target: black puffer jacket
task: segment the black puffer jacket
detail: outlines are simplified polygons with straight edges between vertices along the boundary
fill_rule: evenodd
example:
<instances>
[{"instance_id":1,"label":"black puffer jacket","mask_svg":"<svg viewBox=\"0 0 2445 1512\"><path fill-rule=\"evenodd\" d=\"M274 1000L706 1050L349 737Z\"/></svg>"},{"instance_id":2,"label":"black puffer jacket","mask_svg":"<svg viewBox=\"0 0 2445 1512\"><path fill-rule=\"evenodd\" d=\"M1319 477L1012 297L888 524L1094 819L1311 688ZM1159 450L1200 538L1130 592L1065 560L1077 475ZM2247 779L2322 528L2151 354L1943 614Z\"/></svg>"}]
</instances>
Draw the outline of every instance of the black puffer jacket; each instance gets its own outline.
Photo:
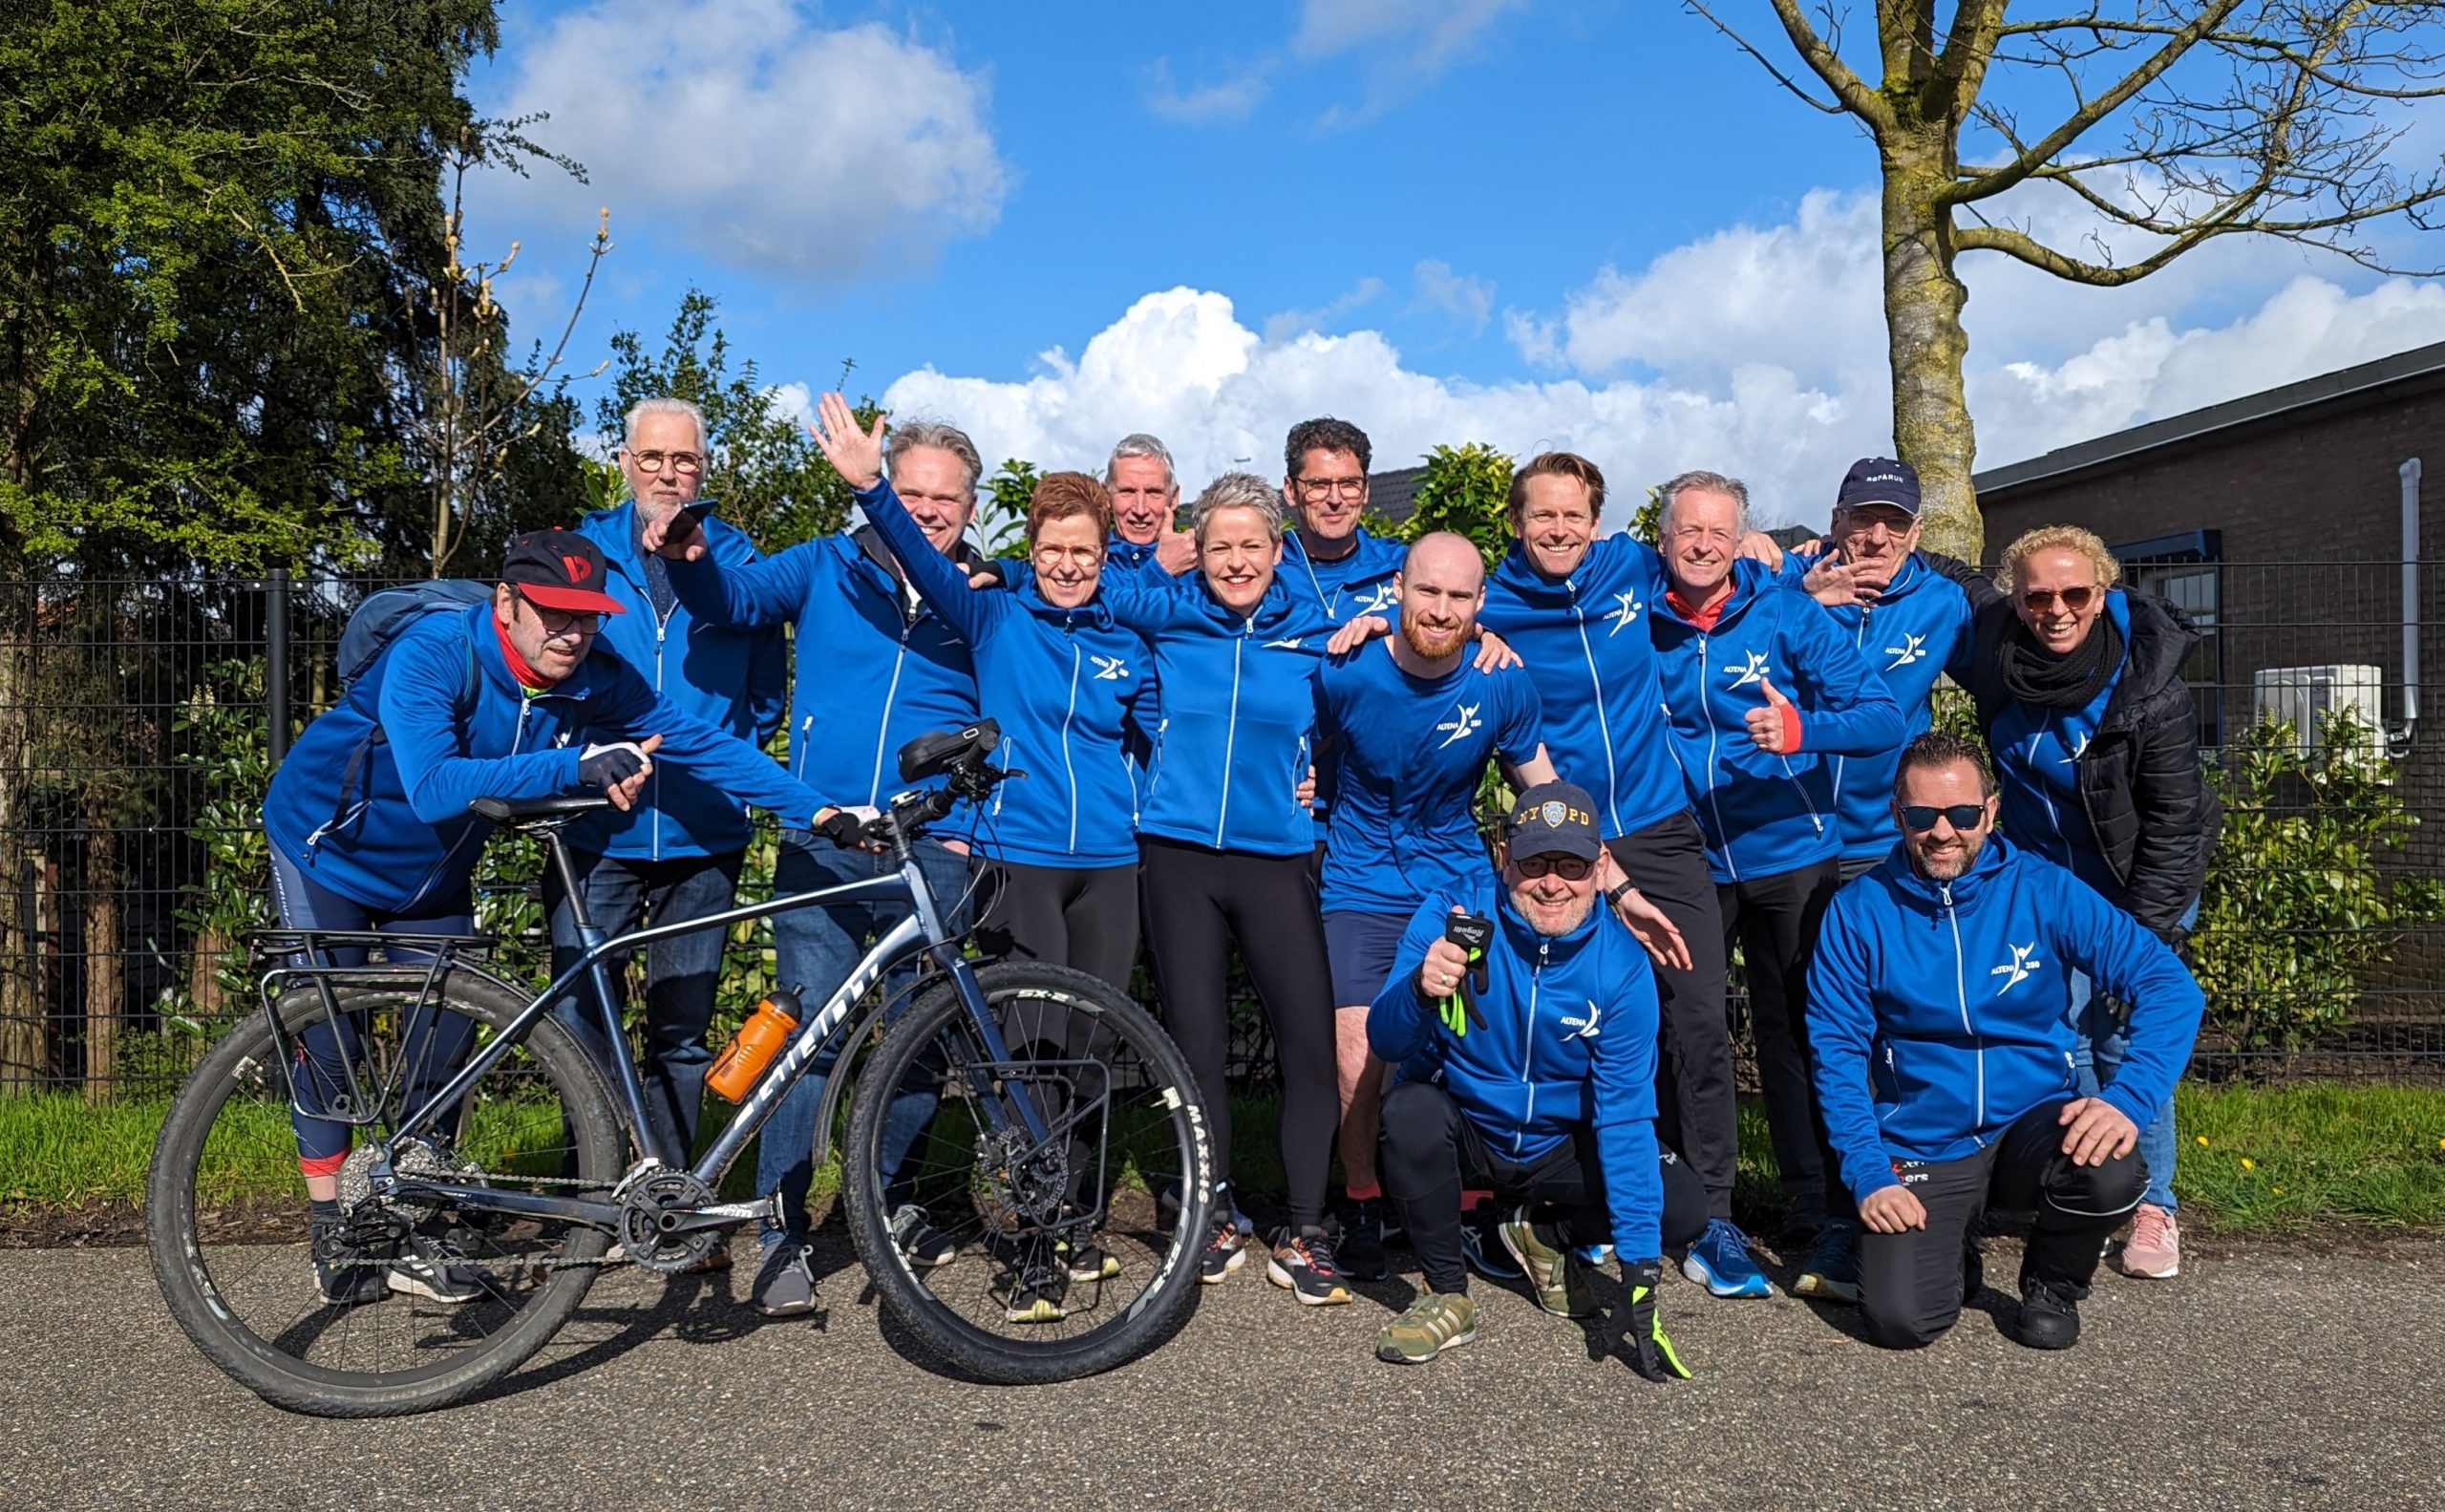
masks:
<instances>
[{"instance_id":1,"label":"black puffer jacket","mask_svg":"<svg viewBox=\"0 0 2445 1512\"><path fill-rule=\"evenodd\" d=\"M2181 610L2152 595L2126 591L2130 627L2124 664L2094 737L2076 764L2084 808L2113 873L2124 886L2123 907L2167 943L2180 943L2180 921L2200 893L2221 825L2222 804L2203 780L2197 739L2195 699L2181 676L2182 662L2200 635ZM1965 677L1983 731L1988 734L2011 699L2001 671L2001 644L2016 611L1991 582L1957 561L1928 553L1930 562L1967 591L1975 607L1973 641Z\"/></svg>"}]
</instances>

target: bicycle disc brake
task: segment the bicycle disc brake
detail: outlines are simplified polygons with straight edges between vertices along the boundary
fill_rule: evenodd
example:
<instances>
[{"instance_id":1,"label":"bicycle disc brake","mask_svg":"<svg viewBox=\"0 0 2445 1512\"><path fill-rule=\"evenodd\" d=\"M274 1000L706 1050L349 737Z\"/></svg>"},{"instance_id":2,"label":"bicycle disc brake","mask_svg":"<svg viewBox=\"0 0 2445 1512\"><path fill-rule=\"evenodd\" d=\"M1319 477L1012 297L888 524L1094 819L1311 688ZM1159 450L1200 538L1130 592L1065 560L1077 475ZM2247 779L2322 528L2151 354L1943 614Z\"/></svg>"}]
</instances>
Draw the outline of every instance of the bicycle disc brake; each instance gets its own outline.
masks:
<instances>
[{"instance_id":1,"label":"bicycle disc brake","mask_svg":"<svg viewBox=\"0 0 2445 1512\"><path fill-rule=\"evenodd\" d=\"M979 1132L969 1182L971 1205L989 1232L1006 1234L1017 1231L1024 1225L1047 1225L1057 1220L1069 1183L1069 1162L1061 1141L1054 1140L1039 1148L1024 1130L1013 1126Z\"/></svg>"},{"instance_id":2,"label":"bicycle disc brake","mask_svg":"<svg viewBox=\"0 0 2445 1512\"><path fill-rule=\"evenodd\" d=\"M703 1258L722 1235L718 1226L676 1231L664 1228L665 1216L675 1218L716 1203L715 1193L688 1172L665 1167L647 1171L627 1184L621 1193L620 1240L627 1258L645 1268L673 1274Z\"/></svg>"}]
</instances>

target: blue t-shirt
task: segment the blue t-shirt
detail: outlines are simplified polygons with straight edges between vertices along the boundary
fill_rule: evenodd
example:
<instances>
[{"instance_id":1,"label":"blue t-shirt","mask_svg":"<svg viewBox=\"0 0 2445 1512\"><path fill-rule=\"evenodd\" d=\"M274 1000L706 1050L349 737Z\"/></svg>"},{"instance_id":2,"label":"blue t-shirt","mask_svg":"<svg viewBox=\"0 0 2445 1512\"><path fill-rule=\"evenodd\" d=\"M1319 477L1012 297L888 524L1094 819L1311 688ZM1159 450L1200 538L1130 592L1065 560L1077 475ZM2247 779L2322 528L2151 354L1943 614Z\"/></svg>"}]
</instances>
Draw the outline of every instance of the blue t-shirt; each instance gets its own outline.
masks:
<instances>
[{"instance_id":1,"label":"blue t-shirt","mask_svg":"<svg viewBox=\"0 0 2445 1512\"><path fill-rule=\"evenodd\" d=\"M1407 913L1435 890L1461 890L1487 863L1470 809L1490 756L1517 761L1534 757L1541 743L1541 711L1535 686L1521 668L1480 672L1467 659L1442 677L1419 678L1399 668L1386 639L1324 666L1316 694L1319 738L1336 779L1322 876L1323 909Z\"/></svg>"},{"instance_id":2,"label":"blue t-shirt","mask_svg":"<svg viewBox=\"0 0 2445 1512\"><path fill-rule=\"evenodd\" d=\"M2088 704L2078 709L2053 708L2008 699L1989 734L1996 763L2002 824L2016 844L2068 869L2110 901L2121 904L2124 888L2104 855L2080 794L2077 762L2095 734L2128 660L2129 606L2119 590L2107 595L2107 610L2125 636L2125 658Z\"/></svg>"}]
</instances>

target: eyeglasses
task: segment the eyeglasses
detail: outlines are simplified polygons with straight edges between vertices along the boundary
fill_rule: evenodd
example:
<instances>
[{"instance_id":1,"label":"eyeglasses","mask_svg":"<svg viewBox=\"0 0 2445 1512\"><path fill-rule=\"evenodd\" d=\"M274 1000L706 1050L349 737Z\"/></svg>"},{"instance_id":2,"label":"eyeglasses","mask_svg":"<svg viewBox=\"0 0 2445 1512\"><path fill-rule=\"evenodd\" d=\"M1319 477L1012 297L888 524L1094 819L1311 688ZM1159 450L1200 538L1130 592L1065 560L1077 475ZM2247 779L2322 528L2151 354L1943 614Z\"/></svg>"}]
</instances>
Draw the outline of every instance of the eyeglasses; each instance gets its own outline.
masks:
<instances>
[{"instance_id":1,"label":"eyeglasses","mask_svg":"<svg viewBox=\"0 0 2445 1512\"><path fill-rule=\"evenodd\" d=\"M1958 804L1946 806L1904 805L1901 811L1903 824L1914 833L1933 830L1940 817L1955 830L1966 833L1979 828L1986 820L1986 808L1980 804Z\"/></svg>"},{"instance_id":2,"label":"eyeglasses","mask_svg":"<svg viewBox=\"0 0 2445 1512\"><path fill-rule=\"evenodd\" d=\"M1533 857L1514 859L1513 864L1524 878L1534 880L1552 874L1571 882L1584 881L1593 870L1595 863L1591 860L1566 855L1542 855Z\"/></svg>"},{"instance_id":3,"label":"eyeglasses","mask_svg":"<svg viewBox=\"0 0 2445 1512\"><path fill-rule=\"evenodd\" d=\"M2021 595L2021 601L2031 612L2043 612L2058 598L2067 611L2076 613L2088 607L2098 590L2092 586L2075 586L2057 590L2033 587Z\"/></svg>"},{"instance_id":4,"label":"eyeglasses","mask_svg":"<svg viewBox=\"0 0 2445 1512\"><path fill-rule=\"evenodd\" d=\"M1067 564L1083 567L1096 563L1104 553L1104 548L1097 546L1063 546L1048 544L1038 544L1031 548L1031 556L1039 564L1047 566Z\"/></svg>"},{"instance_id":5,"label":"eyeglasses","mask_svg":"<svg viewBox=\"0 0 2445 1512\"><path fill-rule=\"evenodd\" d=\"M1364 477L1336 479L1299 479L1294 480L1296 487L1303 498L1312 501L1320 501L1329 498L1354 500L1363 497L1367 488L1367 480Z\"/></svg>"},{"instance_id":6,"label":"eyeglasses","mask_svg":"<svg viewBox=\"0 0 2445 1512\"><path fill-rule=\"evenodd\" d=\"M681 474L696 474L702 471L706 459L702 455L691 452L629 451L628 456L640 471L648 475L659 474L667 464Z\"/></svg>"},{"instance_id":7,"label":"eyeglasses","mask_svg":"<svg viewBox=\"0 0 2445 1512\"><path fill-rule=\"evenodd\" d=\"M597 633L603 618L599 611L572 611L548 608L521 593L521 600L527 605L544 629L547 640L568 639Z\"/></svg>"}]
</instances>

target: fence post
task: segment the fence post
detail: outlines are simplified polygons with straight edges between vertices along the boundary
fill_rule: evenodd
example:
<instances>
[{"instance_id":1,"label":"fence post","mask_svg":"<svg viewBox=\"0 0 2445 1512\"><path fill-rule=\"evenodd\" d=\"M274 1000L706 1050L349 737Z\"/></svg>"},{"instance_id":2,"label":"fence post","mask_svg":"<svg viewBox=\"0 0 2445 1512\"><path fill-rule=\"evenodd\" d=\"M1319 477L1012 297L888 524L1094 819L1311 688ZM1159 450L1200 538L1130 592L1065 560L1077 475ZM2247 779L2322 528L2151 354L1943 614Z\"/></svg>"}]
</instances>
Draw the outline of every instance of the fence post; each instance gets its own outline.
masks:
<instances>
[{"instance_id":1,"label":"fence post","mask_svg":"<svg viewBox=\"0 0 2445 1512\"><path fill-rule=\"evenodd\" d=\"M269 758L276 767L286 756L289 738L289 572L285 566L271 567L266 585L266 671Z\"/></svg>"}]
</instances>

